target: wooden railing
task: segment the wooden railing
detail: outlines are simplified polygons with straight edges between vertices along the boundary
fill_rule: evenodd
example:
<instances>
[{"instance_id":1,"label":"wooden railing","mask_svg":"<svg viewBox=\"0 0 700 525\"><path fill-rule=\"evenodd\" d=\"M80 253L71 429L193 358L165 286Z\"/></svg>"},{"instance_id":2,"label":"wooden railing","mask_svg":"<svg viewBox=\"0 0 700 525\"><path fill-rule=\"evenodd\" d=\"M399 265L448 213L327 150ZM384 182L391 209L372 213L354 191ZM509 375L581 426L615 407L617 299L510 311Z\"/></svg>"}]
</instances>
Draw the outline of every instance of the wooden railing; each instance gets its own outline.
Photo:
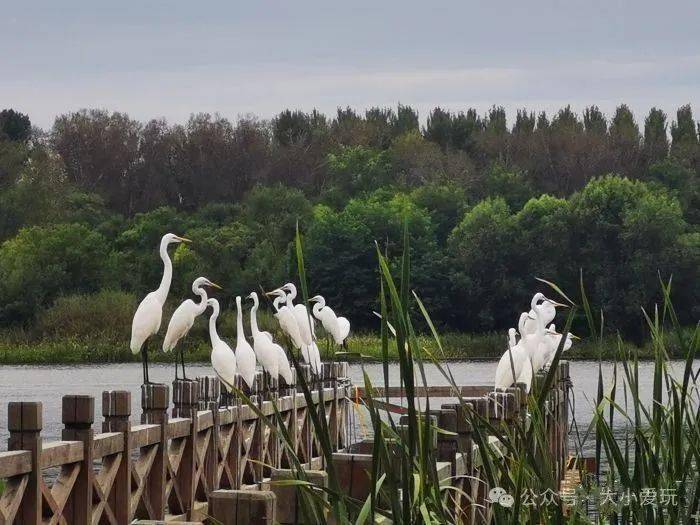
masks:
<instances>
[{"instance_id":1,"label":"wooden railing","mask_svg":"<svg viewBox=\"0 0 700 525\"><path fill-rule=\"evenodd\" d=\"M94 433L95 400L90 396L64 395L62 405L62 441L42 442L42 404L37 402L10 402L8 411L9 451L0 453L0 480L5 480L0 500L0 524L128 524L134 519L194 521L203 519L211 510L212 498L224 497L226 509L256 495L261 487L276 491L280 518L280 523L295 523L297 504L285 500L298 497L283 486L268 483L270 478L287 476L282 469L290 467L290 459L272 427L258 417L258 411L289 435L295 456L314 470L322 469L319 444L309 417L309 407L303 394L290 388L273 393L249 392L253 405L218 406L219 386L216 378L204 377L195 382L179 381L173 384L173 406L168 385L142 386L141 424L132 424L131 395L128 391L105 391L102 396L102 433ZM440 479L461 489L447 492L457 522L475 524L487 522L490 506L486 476L465 410L472 410L499 430L527 417L527 395L520 386L496 392L489 386L423 387L417 395L454 399L429 414L446 433L437 433L436 458ZM369 395L364 389L352 387L347 380L347 367L338 363L323 374L330 379L313 388L311 400L315 408L323 407L334 448L333 463L342 487L353 496L364 500L370 493L371 442L349 443L351 402ZM563 479L567 457L569 363L561 361L546 400L545 421L549 449L545 453L554 465L555 479ZM393 404L404 392L396 388L373 389L374 403L390 411L401 412L400 404ZM232 500L218 489L245 489ZM499 446L495 435L488 437L493 446ZM263 385L260 375L255 384Z\"/></svg>"},{"instance_id":2,"label":"wooden railing","mask_svg":"<svg viewBox=\"0 0 700 525\"><path fill-rule=\"evenodd\" d=\"M472 428L465 410L471 410L482 419L488 420L492 428L503 435L517 421L525 422L528 412L528 394L523 385L495 391L493 386L483 385L460 386L416 386L415 397L452 398L450 402L442 404L440 409L429 411L438 427L450 433L437 433L436 456L439 473L441 465L448 464L446 482L454 485L460 490L447 492L449 498L453 499L448 506L456 511L455 522L473 524L489 523L491 502L487 499L490 488L478 448L474 441ZM564 479L569 453L568 443L569 405L569 362L561 361L555 371L552 386L546 396L543 415L548 448L543 454L553 466L555 483L559 484ZM345 473L339 478L347 481L343 488L360 499L368 497L370 489L368 476L361 474L371 466L372 452L371 442L350 445L350 449L337 452L334 456L337 463L336 472ZM401 387L372 388L373 404L403 415L402 407L395 400L406 395ZM481 430L493 448L500 448L500 443L495 434ZM532 387L536 393L545 380L545 372L538 372ZM357 388L356 395L362 399L370 394L363 388ZM557 491L559 487L555 485L552 490ZM468 499L459 495L468 494Z\"/></svg>"},{"instance_id":3,"label":"wooden railing","mask_svg":"<svg viewBox=\"0 0 700 525\"><path fill-rule=\"evenodd\" d=\"M93 431L95 402L92 396L66 395L62 401L62 440L44 443L42 439L42 404L38 402L10 402L8 412L8 452L0 452L0 480L4 481L0 502L0 524L127 524L136 518L175 521L203 519L207 513L208 499L213 490L224 488L249 488L263 482L273 468L288 466L286 456L271 427L261 421L252 407L244 405L218 407L218 383L215 378L201 378L196 382L179 381L173 384L174 405L170 407L169 386L155 384L142 387L142 424L131 424L131 394L127 391L104 391L102 397L102 432L97 434ZM304 395L289 387L275 396L275 404L283 425L294 440L295 454L317 469L320 464ZM312 390L312 401L319 408L321 398L337 447L344 447L348 414L347 381L331 378ZM263 400L261 394L252 394L257 408L267 417L275 413L272 400Z\"/></svg>"}]
</instances>

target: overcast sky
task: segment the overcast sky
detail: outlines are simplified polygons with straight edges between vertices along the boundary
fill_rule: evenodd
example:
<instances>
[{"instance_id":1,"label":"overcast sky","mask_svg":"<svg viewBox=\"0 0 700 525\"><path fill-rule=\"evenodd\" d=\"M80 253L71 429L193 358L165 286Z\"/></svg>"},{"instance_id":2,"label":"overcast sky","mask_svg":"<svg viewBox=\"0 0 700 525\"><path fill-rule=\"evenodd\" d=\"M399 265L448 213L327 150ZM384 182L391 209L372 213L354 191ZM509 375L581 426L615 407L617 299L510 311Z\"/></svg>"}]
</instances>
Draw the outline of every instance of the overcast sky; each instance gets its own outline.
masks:
<instances>
[{"instance_id":1,"label":"overcast sky","mask_svg":"<svg viewBox=\"0 0 700 525\"><path fill-rule=\"evenodd\" d=\"M284 108L314 109L332 114L339 105L364 109L371 106L394 106L399 102L417 107L423 119L435 104L454 110L476 107L481 113L494 104L506 106L511 117L517 107L551 111L569 103L577 110L596 103L608 114L621 102L628 103L640 120L652 105L673 113L678 106L689 102L700 113L700 5L697 0L673 1L560 1L526 0L467 2L401 0L297 1L229 0L225 2L128 0L116 2L82 1L40 2L7 0L0 8L0 107L12 107L29 114L35 124L47 129L58 114L85 107L124 111L141 120L162 116L173 122L184 122L192 112L217 112L232 119L250 112L267 119Z\"/></svg>"}]
</instances>

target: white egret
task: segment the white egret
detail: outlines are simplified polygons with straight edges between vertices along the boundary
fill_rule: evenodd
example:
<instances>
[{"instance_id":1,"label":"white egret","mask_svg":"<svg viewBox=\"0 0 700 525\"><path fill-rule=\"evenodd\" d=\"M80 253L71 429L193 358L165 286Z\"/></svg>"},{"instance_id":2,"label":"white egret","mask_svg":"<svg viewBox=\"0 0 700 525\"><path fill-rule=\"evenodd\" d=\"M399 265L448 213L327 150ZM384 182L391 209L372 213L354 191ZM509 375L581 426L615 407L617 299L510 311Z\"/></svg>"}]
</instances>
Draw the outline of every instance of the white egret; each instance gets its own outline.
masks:
<instances>
[{"instance_id":1,"label":"white egret","mask_svg":"<svg viewBox=\"0 0 700 525\"><path fill-rule=\"evenodd\" d=\"M217 299L211 298L207 300L207 305L212 306L212 313L209 320L209 331L212 348L211 355L211 360L212 366L216 374L220 381L224 386L229 396L231 396L235 383L237 368L237 360L233 351L227 343L219 337L217 330L216 324L220 311L220 306Z\"/></svg>"},{"instance_id":2,"label":"white egret","mask_svg":"<svg viewBox=\"0 0 700 525\"><path fill-rule=\"evenodd\" d=\"M293 310L289 307L288 296L286 296L284 286L268 294L277 296L273 302L273 306L277 312L275 315L279 322L282 329L291 339L295 347L300 349L301 354L304 361L311 366L311 370L316 374L320 374L321 363L320 352L313 338L310 344L304 343L300 336L301 332L301 326L306 326L308 332L309 324L309 319L304 319L306 310L302 304L295 305ZM287 304L280 307L279 303L286 298ZM300 314L299 307L302 309Z\"/></svg>"},{"instance_id":3,"label":"white egret","mask_svg":"<svg viewBox=\"0 0 700 525\"><path fill-rule=\"evenodd\" d=\"M530 391L532 380L533 370L528 351L524 345L520 342L514 345L510 344L515 340L515 328L509 329L509 348L502 356L498 364L495 376L495 388L507 388L518 382L525 384L527 392Z\"/></svg>"},{"instance_id":4,"label":"white egret","mask_svg":"<svg viewBox=\"0 0 700 525\"><path fill-rule=\"evenodd\" d=\"M255 376L256 357L253 349L246 339L244 331L242 306L241 301L241 296L236 296L237 316L237 342L235 351L239 375L248 388L252 389Z\"/></svg>"},{"instance_id":5,"label":"white egret","mask_svg":"<svg viewBox=\"0 0 700 525\"><path fill-rule=\"evenodd\" d=\"M316 303L313 307L313 314L322 324L327 333L332 337L336 344L343 345L345 340L349 334L350 324L346 318L336 316L335 312L330 307L326 306L325 300L322 296L318 295L308 300Z\"/></svg>"},{"instance_id":6,"label":"white egret","mask_svg":"<svg viewBox=\"0 0 700 525\"><path fill-rule=\"evenodd\" d=\"M527 319L524 325L524 332L520 335L533 334L537 331L537 323L535 311L535 307L539 301L543 302L539 305L542 318L543 325L546 326L553 321L556 315L556 306L566 308L569 306L551 300L547 298L542 293L538 293L533 296L531 303L531 308L527 315Z\"/></svg>"},{"instance_id":7,"label":"white egret","mask_svg":"<svg viewBox=\"0 0 700 525\"><path fill-rule=\"evenodd\" d=\"M527 333L527 324L531 319L530 314L525 313L521 314L518 327L521 335L520 339L514 346L515 338L515 330L511 328L509 332L509 348L502 356L497 367L495 382L497 388L506 388L517 382L525 383L529 392L534 372L539 369L534 364L546 356L547 350L544 317L550 315L549 303L558 304L546 298L543 294L537 293L531 301L532 315L536 324L533 333Z\"/></svg>"},{"instance_id":8,"label":"white egret","mask_svg":"<svg viewBox=\"0 0 700 525\"><path fill-rule=\"evenodd\" d=\"M204 287L208 286L221 289L221 287L204 277L199 277L193 282L192 287L193 293L201 298L199 303L195 303L192 299L187 299L178 306L171 317L163 344L162 348L164 352L169 352L174 349L180 340L186 336L192 327L197 316L201 315L206 310L208 297ZM181 347L180 353L183 377L183 380L187 380L185 373L184 358L184 351ZM176 380L178 379L177 360L176 354L175 363Z\"/></svg>"},{"instance_id":9,"label":"white egret","mask_svg":"<svg viewBox=\"0 0 700 525\"><path fill-rule=\"evenodd\" d=\"M297 295L297 290L295 285L291 282L284 285L281 289L290 292L286 297L286 304L293 312L296 318L303 344L309 345L313 342L315 335L315 324L313 318L309 313L305 305L303 304L298 304L294 305L293 302Z\"/></svg>"},{"instance_id":10,"label":"white egret","mask_svg":"<svg viewBox=\"0 0 700 525\"><path fill-rule=\"evenodd\" d=\"M553 359L561 341L563 334L556 332L556 326L552 323L547 328L542 346L540 350L533 361L533 367L535 371L537 371L550 364ZM578 337L571 333L568 333L563 346L563 351L567 351L571 348L574 339L578 339Z\"/></svg>"},{"instance_id":11,"label":"white egret","mask_svg":"<svg viewBox=\"0 0 700 525\"><path fill-rule=\"evenodd\" d=\"M281 288L267 294L269 296L276 296L273 302L273 308L276 310L274 315L284 333L288 336L295 348L300 348L307 344L302 338L299 325L293 309L287 304L280 306L280 302L284 301L286 296L285 291Z\"/></svg>"},{"instance_id":12,"label":"white egret","mask_svg":"<svg viewBox=\"0 0 700 525\"><path fill-rule=\"evenodd\" d=\"M253 347L257 360L261 365L263 369L272 379L276 380L279 375L279 364L280 362L278 349L279 345L275 344L269 335L259 330L257 323L257 312L259 305L259 301L256 291L246 296L253 301L253 305L250 311L250 321L253 340Z\"/></svg>"},{"instance_id":13,"label":"white egret","mask_svg":"<svg viewBox=\"0 0 700 525\"><path fill-rule=\"evenodd\" d=\"M172 278L172 262L168 254L167 248L170 244L184 242L192 242L188 239L169 233L162 237L160 244L159 253L164 265L163 275L158 289L149 293L140 303L133 317L130 347L133 354L142 353L143 380L144 384L149 384L148 369L148 360L147 339L159 331L162 319L162 310L170 289Z\"/></svg>"}]
</instances>

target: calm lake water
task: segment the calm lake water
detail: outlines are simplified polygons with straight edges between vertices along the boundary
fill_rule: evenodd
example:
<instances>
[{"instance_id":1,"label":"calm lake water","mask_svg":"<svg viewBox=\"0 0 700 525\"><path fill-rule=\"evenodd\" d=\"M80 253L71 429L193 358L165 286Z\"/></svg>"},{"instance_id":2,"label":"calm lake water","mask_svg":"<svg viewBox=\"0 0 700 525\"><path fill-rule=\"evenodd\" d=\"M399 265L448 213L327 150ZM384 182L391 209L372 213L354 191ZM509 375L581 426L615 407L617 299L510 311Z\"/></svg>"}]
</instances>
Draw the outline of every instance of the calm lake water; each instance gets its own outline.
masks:
<instances>
[{"instance_id":1,"label":"calm lake water","mask_svg":"<svg viewBox=\"0 0 700 525\"><path fill-rule=\"evenodd\" d=\"M11 401L42 401L44 408L44 426L43 435L46 440L59 439L61 431L61 397L65 394L88 394L96 397L96 421L101 422L101 394L103 390L130 390L132 394L132 412L136 422L140 416L140 399L141 365L137 363L127 364L44 366L0 366L0 450L7 449L7 403ZM579 427L584 434L592 416L592 406L597 390L598 364L594 361L573 361L570 368L576 404L576 418ZM465 361L449 363L449 366L458 384L492 384L496 366L496 361ZM651 397L653 374L653 362L640 363L640 391L649 401ZM174 374L172 365L153 364L150 369L152 381L171 383ZM434 366L426 365L427 381L432 385L446 385L446 381ZM383 384L381 364L367 364L366 369L375 385ZM213 374L210 367L203 364L188 366L188 377ZM359 365L351 365L351 376L356 384L362 384L362 373ZM603 374L606 387L611 383L612 363L603 363ZM390 384L398 384L398 364L390 368ZM682 373L683 363L678 361L671 364L676 373ZM584 447L584 451L589 454L594 450L594 443L591 439ZM357 425L368 419L359 417L355 419Z\"/></svg>"}]
</instances>

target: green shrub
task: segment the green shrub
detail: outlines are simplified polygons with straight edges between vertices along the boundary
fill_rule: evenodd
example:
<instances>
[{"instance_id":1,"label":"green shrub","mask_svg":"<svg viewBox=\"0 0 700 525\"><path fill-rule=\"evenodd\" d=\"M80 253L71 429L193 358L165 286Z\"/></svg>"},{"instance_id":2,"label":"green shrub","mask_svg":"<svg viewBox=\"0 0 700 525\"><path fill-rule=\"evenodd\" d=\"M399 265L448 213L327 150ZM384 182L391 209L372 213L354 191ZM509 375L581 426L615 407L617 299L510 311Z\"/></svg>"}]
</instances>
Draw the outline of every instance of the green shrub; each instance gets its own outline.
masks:
<instances>
[{"instance_id":1,"label":"green shrub","mask_svg":"<svg viewBox=\"0 0 700 525\"><path fill-rule=\"evenodd\" d=\"M37 329L42 336L56 338L91 338L99 335L114 340L128 341L130 335L131 321L136 308L137 302L134 294L118 291L104 290L93 294L78 294L61 297L50 307L40 313L37 320Z\"/></svg>"}]
</instances>

